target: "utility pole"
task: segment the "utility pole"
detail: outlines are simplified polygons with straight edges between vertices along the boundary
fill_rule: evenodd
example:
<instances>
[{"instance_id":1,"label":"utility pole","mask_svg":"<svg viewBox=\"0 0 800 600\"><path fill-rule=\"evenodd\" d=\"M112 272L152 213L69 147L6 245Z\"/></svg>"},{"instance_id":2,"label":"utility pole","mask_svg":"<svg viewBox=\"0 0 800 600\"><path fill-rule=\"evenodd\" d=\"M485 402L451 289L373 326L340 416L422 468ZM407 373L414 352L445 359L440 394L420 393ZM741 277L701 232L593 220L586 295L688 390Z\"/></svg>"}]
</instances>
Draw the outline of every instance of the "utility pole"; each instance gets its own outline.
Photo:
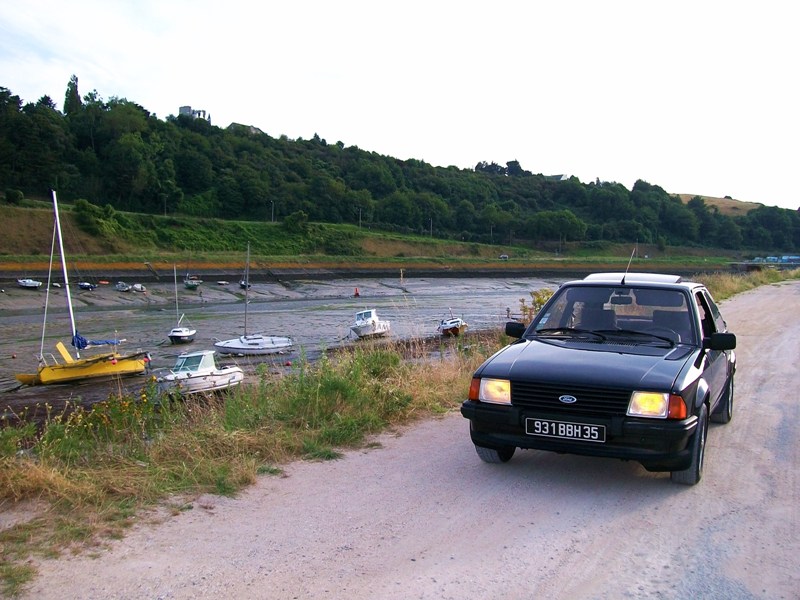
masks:
<instances>
[{"instance_id":1,"label":"utility pole","mask_svg":"<svg viewBox=\"0 0 800 600\"><path fill-rule=\"evenodd\" d=\"M275 223L274 222L274 201L271 200L271 222Z\"/></svg>"}]
</instances>

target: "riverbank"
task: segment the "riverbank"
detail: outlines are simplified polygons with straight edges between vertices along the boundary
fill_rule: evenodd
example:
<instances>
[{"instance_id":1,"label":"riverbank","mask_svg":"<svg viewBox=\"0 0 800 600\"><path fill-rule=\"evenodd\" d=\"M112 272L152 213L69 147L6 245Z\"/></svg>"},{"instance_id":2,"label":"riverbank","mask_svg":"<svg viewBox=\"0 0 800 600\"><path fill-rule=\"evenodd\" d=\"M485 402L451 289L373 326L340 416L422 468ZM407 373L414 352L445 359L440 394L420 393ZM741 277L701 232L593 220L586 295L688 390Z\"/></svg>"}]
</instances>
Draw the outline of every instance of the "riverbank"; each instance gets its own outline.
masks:
<instances>
[{"instance_id":1,"label":"riverbank","mask_svg":"<svg viewBox=\"0 0 800 600\"><path fill-rule=\"evenodd\" d=\"M539 259L477 260L452 258L367 259L363 258L269 259L252 257L250 267L251 281L273 282L315 279L320 280L366 278L463 277L485 278L508 277L580 277L593 272L626 270L652 272L667 272L682 275L731 269L733 264L722 258L705 258L691 257L651 259L647 258L616 258L612 257ZM160 261L113 260L105 261L87 259L70 261L70 279L77 280L116 282L121 279L130 282L172 282L174 262ZM209 261L197 260L180 269L181 280L186 271L205 281L238 281L244 270L242 261ZM16 286L16 278L27 277L46 281L50 262L44 260L0 261L0 287L6 290ZM54 272L54 282L61 280L60 272Z\"/></svg>"}]
</instances>

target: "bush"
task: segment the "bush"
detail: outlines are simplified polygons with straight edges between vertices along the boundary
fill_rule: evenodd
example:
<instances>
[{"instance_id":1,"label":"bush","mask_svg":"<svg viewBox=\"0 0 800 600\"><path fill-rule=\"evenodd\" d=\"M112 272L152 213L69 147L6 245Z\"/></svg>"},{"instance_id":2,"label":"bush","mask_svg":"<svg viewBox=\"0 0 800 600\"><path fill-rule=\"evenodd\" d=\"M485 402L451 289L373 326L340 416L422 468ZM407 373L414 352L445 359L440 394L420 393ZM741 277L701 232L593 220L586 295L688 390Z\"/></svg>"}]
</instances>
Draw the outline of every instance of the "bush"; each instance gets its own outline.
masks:
<instances>
[{"instance_id":1,"label":"bush","mask_svg":"<svg viewBox=\"0 0 800 600\"><path fill-rule=\"evenodd\" d=\"M10 204L19 205L24 198L24 195L22 191L15 189L5 189L5 196L6 202Z\"/></svg>"}]
</instances>

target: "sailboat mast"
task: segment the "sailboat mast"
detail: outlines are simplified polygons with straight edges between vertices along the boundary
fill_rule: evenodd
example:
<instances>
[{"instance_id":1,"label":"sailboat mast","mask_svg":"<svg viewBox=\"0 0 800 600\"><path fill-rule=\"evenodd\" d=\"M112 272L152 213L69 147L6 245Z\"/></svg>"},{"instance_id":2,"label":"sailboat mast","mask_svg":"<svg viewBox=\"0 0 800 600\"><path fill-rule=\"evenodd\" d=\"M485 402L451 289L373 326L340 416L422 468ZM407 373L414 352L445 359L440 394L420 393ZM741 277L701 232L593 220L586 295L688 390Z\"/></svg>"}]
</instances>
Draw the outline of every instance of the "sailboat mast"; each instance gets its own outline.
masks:
<instances>
[{"instance_id":1,"label":"sailboat mast","mask_svg":"<svg viewBox=\"0 0 800 600\"><path fill-rule=\"evenodd\" d=\"M174 271L174 291L175 295L176 315L177 323L180 324L180 317L178 303L177 279L177 274L176 265L173 265Z\"/></svg>"},{"instance_id":2,"label":"sailboat mast","mask_svg":"<svg viewBox=\"0 0 800 600\"><path fill-rule=\"evenodd\" d=\"M245 307L244 330L244 335L247 336L247 324L248 302L248 294L250 285L249 278L250 247L250 243L248 241L246 258L245 273Z\"/></svg>"},{"instance_id":3,"label":"sailboat mast","mask_svg":"<svg viewBox=\"0 0 800 600\"><path fill-rule=\"evenodd\" d=\"M66 294L68 311L70 320L72 334L73 340L77 332L74 316L69 282L65 257L58 206L56 192L52 189L56 228L58 236L58 242L65 288ZM77 349L76 352L79 356Z\"/></svg>"}]
</instances>

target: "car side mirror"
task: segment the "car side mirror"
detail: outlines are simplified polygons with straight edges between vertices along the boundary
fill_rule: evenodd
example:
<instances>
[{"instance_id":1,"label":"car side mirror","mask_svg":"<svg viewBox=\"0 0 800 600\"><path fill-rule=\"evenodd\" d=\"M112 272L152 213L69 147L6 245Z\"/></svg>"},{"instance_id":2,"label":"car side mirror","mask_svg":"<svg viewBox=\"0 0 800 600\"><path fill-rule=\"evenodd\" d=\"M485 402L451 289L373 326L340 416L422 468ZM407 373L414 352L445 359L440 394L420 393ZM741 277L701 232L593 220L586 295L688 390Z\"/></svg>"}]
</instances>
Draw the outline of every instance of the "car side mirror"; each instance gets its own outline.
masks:
<instances>
[{"instance_id":1,"label":"car side mirror","mask_svg":"<svg viewBox=\"0 0 800 600\"><path fill-rule=\"evenodd\" d=\"M710 337L704 339L703 344L705 348L715 351L734 350L736 346L736 336L731 333L712 333Z\"/></svg>"},{"instance_id":2,"label":"car side mirror","mask_svg":"<svg viewBox=\"0 0 800 600\"><path fill-rule=\"evenodd\" d=\"M505 334L511 337L518 339L522 337L527 327L524 323L516 322L507 322L505 326Z\"/></svg>"}]
</instances>

